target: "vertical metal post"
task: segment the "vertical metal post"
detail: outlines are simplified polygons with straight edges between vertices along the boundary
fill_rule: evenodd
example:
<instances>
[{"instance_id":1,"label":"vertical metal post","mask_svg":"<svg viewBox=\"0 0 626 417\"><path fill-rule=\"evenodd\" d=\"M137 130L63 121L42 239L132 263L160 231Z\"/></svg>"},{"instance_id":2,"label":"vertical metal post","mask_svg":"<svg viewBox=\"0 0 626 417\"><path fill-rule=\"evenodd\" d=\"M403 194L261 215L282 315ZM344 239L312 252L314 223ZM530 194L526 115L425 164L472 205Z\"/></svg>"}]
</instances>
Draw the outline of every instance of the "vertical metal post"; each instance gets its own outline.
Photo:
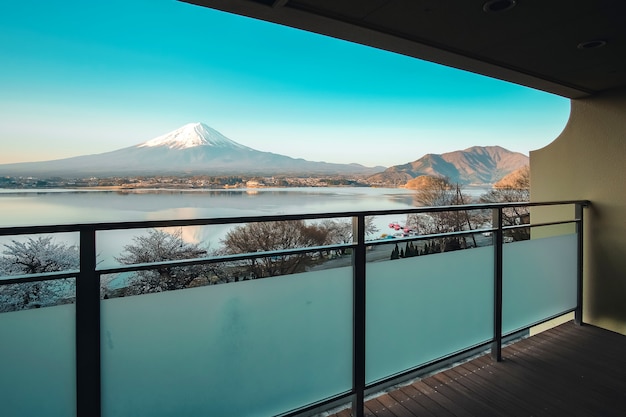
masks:
<instances>
[{"instance_id":1,"label":"vertical metal post","mask_svg":"<svg viewBox=\"0 0 626 417\"><path fill-rule=\"evenodd\" d=\"M502 259L503 249L502 208L496 208L492 210L493 224L497 229L494 234L493 238L494 252L494 313L493 325L494 325L491 353L493 359L499 362L502 360L501 352L502 342L502 273L503 264Z\"/></svg>"},{"instance_id":2,"label":"vertical metal post","mask_svg":"<svg viewBox=\"0 0 626 417\"><path fill-rule=\"evenodd\" d=\"M77 417L99 417L101 413L101 381L100 358L100 293L99 276L96 271L96 233L94 228L87 227L80 230L80 272L77 278L76 287L76 371Z\"/></svg>"},{"instance_id":3,"label":"vertical metal post","mask_svg":"<svg viewBox=\"0 0 626 417\"><path fill-rule=\"evenodd\" d=\"M575 218L579 221L576 223L577 239L577 299L574 322L578 325L583 325L583 245L583 230L584 226L583 221L583 205L577 202L575 210Z\"/></svg>"},{"instance_id":4,"label":"vertical metal post","mask_svg":"<svg viewBox=\"0 0 626 417\"><path fill-rule=\"evenodd\" d=\"M365 234L365 219L364 215L359 215L353 218L353 235L356 246L352 256L353 276L353 390L352 415L356 417L364 417L364 401L366 380L365 375L366 358L365 354L366 314L366 257Z\"/></svg>"}]
</instances>

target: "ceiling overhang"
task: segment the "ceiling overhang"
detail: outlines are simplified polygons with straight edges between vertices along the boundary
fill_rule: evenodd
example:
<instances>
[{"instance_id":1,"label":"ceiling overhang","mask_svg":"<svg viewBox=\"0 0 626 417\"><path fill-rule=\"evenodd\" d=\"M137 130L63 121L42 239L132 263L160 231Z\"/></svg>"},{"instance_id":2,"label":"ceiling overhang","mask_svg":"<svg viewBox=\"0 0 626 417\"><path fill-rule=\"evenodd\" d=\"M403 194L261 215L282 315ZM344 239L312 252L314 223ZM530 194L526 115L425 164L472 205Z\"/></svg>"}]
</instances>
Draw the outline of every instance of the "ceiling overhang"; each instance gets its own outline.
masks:
<instances>
[{"instance_id":1,"label":"ceiling overhang","mask_svg":"<svg viewBox=\"0 0 626 417\"><path fill-rule=\"evenodd\" d=\"M626 2L610 0L553 0L549 1L509 0L515 7L500 11L484 11L486 0L186 0L190 3L305 30L378 48L488 76L571 98L580 98L599 92L626 86Z\"/></svg>"}]
</instances>

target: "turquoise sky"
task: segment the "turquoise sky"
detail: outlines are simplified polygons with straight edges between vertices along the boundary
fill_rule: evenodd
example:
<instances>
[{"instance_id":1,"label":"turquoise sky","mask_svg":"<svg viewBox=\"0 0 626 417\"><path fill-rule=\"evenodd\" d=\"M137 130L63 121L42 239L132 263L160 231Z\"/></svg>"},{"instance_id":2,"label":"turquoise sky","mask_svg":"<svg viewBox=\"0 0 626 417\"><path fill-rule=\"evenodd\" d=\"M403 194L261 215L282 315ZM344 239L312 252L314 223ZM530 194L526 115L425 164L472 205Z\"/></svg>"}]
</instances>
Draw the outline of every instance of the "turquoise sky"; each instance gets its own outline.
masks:
<instances>
[{"instance_id":1,"label":"turquoise sky","mask_svg":"<svg viewBox=\"0 0 626 417\"><path fill-rule=\"evenodd\" d=\"M311 160L388 166L412 161L428 153L441 153L479 145L498 145L524 153L547 145L562 131L569 115L569 100L549 94L363 46L170 0L111 0L106 2L21 0L0 5L0 163L44 160L109 151L141 143L191 122L204 122L235 141L254 148Z\"/></svg>"}]
</instances>

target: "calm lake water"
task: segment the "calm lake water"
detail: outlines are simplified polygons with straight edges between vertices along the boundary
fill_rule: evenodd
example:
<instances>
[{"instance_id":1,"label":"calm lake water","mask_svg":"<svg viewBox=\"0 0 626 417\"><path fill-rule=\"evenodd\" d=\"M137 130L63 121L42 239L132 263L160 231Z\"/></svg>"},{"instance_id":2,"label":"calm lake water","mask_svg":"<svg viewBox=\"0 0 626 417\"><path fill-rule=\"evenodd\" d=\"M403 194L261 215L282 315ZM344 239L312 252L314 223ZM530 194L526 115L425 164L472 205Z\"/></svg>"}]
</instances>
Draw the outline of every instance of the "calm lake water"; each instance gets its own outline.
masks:
<instances>
[{"instance_id":1,"label":"calm lake water","mask_svg":"<svg viewBox=\"0 0 626 417\"><path fill-rule=\"evenodd\" d=\"M63 190L0 190L0 226L24 226L125 221L160 220L312 213L371 210L390 210L414 207L413 191L404 189L339 187L335 188L292 188L213 190L140 190L118 191ZM121 246L132 242L135 230L98 233L98 250L105 263L120 253ZM219 241L232 226L187 227L181 230L184 240L215 248L219 245ZM392 221L403 222L404 218L378 218L377 224L381 233L387 232L386 225ZM485 189L464 189L464 193L475 197L485 193ZM58 238L69 243L77 242L77 236L58 236ZM6 243L11 238L0 238L0 244Z\"/></svg>"},{"instance_id":2,"label":"calm lake water","mask_svg":"<svg viewBox=\"0 0 626 417\"><path fill-rule=\"evenodd\" d=\"M143 190L119 191L80 191L56 190L16 192L5 190L0 193L0 209L2 226L62 224L117 221L161 220L213 217L235 217L240 216L290 214L357 210L406 208L413 206L413 194L410 190L377 188L286 188L278 189L194 190Z\"/></svg>"}]
</instances>

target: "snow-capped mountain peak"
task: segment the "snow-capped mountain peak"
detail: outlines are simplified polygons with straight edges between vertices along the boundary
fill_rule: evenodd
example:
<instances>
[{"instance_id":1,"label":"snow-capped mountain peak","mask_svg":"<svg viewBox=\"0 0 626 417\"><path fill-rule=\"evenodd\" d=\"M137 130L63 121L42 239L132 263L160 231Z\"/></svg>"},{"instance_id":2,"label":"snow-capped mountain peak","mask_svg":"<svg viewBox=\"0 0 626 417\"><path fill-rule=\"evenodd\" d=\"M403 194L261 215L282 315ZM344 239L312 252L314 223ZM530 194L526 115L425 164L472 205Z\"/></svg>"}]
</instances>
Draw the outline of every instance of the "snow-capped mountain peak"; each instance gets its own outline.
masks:
<instances>
[{"instance_id":1,"label":"snow-capped mountain peak","mask_svg":"<svg viewBox=\"0 0 626 417\"><path fill-rule=\"evenodd\" d=\"M242 150L251 149L229 139L214 129L202 123L189 123L171 132L145 142L136 147L166 147L170 149L185 149L200 146L209 146L221 148L233 148Z\"/></svg>"}]
</instances>

